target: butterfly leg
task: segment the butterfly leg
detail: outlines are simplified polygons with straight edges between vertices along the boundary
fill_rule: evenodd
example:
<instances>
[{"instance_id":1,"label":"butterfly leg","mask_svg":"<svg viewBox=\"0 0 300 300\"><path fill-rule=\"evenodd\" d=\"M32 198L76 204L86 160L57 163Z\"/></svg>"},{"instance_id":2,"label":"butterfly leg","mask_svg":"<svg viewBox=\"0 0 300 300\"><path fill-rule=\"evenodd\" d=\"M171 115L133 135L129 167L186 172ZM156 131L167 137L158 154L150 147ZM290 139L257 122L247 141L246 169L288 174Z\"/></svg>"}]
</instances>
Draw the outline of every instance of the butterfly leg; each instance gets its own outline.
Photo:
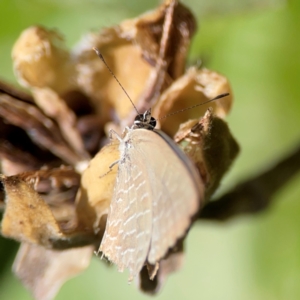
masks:
<instances>
[{"instance_id":1,"label":"butterfly leg","mask_svg":"<svg viewBox=\"0 0 300 300\"><path fill-rule=\"evenodd\" d=\"M109 170L105 173L100 176L99 178L102 178L111 172L113 167L120 162L119 161L118 159L117 161L115 161L109 166Z\"/></svg>"},{"instance_id":2,"label":"butterfly leg","mask_svg":"<svg viewBox=\"0 0 300 300\"><path fill-rule=\"evenodd\" d=\"M112 129L110 130L109 131L109 139L112 140L115 138L119 140L120 143L123 139L117 132ZM123 134L129 131L130 129L127 125L124 130L124 133Z\"/></svg>"}]
</instances>

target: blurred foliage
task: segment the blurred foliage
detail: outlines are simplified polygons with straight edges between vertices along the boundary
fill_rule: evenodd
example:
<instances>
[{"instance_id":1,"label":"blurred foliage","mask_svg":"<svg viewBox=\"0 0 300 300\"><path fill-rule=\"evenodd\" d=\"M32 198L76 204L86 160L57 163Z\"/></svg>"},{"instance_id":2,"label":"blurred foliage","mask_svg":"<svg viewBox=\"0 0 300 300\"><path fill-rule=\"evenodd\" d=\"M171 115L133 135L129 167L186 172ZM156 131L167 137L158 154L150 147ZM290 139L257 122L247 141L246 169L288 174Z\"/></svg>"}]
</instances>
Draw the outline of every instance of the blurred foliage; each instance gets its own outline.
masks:
<instances>
[{"instance_id":1,"label":"blurred foliage","mask_svg":"<svg viewBox=\"0 0 300 300\"><path fill-rule=\"evenodd\" d=\"M235 97L235 103L228 121L231 129L242 147L242 153L224 182L220 192L227 190L241 180L249 178L276 162L276 160L292 151L300 137L300 87L299 83L300 61L300 22L298 1L239 1L235 0L215 1L182 1L188 5L199 19L200 29L194 39L190 55L190 63L201 62L204 66L218 71L227 76L232 84ZM170 278L166 286L157 299L231 299L255 300L300 299L300 236L299 232L300 222L300 189L299 176L277 194L273 207L266 212L256 216L241 217L228 223L218 223L199 222L194 226L187 240L186 263L183 270ZM21 31L32 24L40 24L57 28L65 35L68 45L73 45L84 32L117 23L122 19L134 16L156 6L157 1L117 0L110 1L92 0L62 0L58 1L42 0L1 0L0 5L0 77L14 82L9 51ZM94 258L90 268L80 276L71 280L62 288L57 299L147 299L133 287L127 284L127 274L119 274L114 267L109 268ZM0 239L1 268L0 273L0 299L32 299L28 293L12 275L10 268L16 250L15 243Z\"/></svg>"}]
</instances>

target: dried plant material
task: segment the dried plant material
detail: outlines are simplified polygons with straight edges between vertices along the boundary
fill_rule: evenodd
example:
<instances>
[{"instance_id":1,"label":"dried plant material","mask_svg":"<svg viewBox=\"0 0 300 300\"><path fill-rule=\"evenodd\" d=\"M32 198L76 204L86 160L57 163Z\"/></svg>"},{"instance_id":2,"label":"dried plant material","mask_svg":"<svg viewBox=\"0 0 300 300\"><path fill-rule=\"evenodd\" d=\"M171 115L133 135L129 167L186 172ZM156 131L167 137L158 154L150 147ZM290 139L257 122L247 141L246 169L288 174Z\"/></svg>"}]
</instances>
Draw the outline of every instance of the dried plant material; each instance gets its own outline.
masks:
<instances>
[{"instance_id":1,"label":"dried plant material","mask_svg":"<svg viewBox=\"0 0 300 300\"><path fill-rule=\"evenodd\" d=\"M153 278L149 278L151 273L152 273L151 266L148 264L143 268L139 275L137 279L137 283L140 289L144 292L148 294L154 294L158 293L165 283L169 275L181 269L183 265L184 258L183 247L183 239L180 239L174 247L170 249L168 253L165 258L160 261L156 276Z\"/></svg>"},{"instance_id":2,"label":"dried plant material","mask_svg":"<svg viewBox=\"0 0 300 300\"><path fill-rule=\"evenodd\" d=\"M196 21L192 13L181 3L177 1L173 1L167 0L157 9L149 12L137 18L123 21L120 25L122 36L137 41L143 51L143 57L153 65L156 65L159 56L166 61L167 65L166 71L173 80L177 78L183 74L185 67L185 62L187 53L191 38L196 29ZM170 8L173 10L169 22L171 22L173 28L164 27L165 17L167 15ZM163 31L165 29L169 31L166 37L167 41L162 41ZM161 49L164 49L165 55L160 55Z\"/></svg>"},{"instance_id":3,"label":"dried plant material","mask_svg":"<svg viewBox=\"0 0 300 300\"><path fill-rule=\"evenodd\" d=\"M13 271L23 284L32 294L36 300L50 300L54 298L60 288L66 281L80 273L88 267L93 251L93 246L87 246L79 248L75 248L62 251L50 250L38 245L31 245L26 243L22 243L13 266Z\"/></svg>"},{"instance_id":4,"label":"dried plant material","mask_svg":"<svg viewBox=\"0 0 300 300\"><path fill-rule=\"evenodd\" d=\"M91 160L89 165L82 175L80 193L77 203L77 207L79 222L80 224L84 224L85 228L92 228L97 234L100 229L104 230L102 223L102 229L100 224L101 218L105 215L107 215L110 203L113 193L113 188L115 183L117 168L116 164L110 171L110 166L118 160L120 155L119 152L119 144L117 140L112 140L111 143L102 148L100 152Z\"/></svg>"},{"instance_id":5,"label":"dried plant material","mask_svg":"<svg viewBox=\"0 0 300 300\"><path fill-rule=\"evenodd\" d=\"M207 99L212 99L217 95L225 93L229 93L229 96L221 98L214 102L215 105L210 105L213 109L216 116L223 118L228 114L232 106L233 97L233 93L230 85L228 79L224 76L214 71L209 70L203 67L200 72L199 70L195 76L195 79L197 83L195 87L196 90L201 92L205 95Z\"/></svg>"},{"instance_id":6,"label":"dried plant material","mask_svg":"<svg viewBox=\"0 0 300 300\"><path fill-rule=\"evenodd\" d=\"M53 118L58 124L60 128L62 134L64 138L74 150L81 158L83 160L89 159L89 155L84 148L83 142L79 133L76 126L76 117L74 113L69 109L64 100L59 97L57 93L52 90L48 88L35 88L32 90L34 97L35 101L39 107L41 107L44 113L49 117Z\"/></svg>"},{"instance_id":7,"label":"dried plant material","mask_svg":"<svg viewBox=\"0 0 300 300\"><path fill-rule=\"evenodd\" d=\"M86 93L91 97L99 115L107 120L109 116L105 113L109 107L113 107L116 112L116 117L121 119L127 116L128 112L132 110L132 105L128 100L122 89L118 87L116 81L107 70L104 64L95 54L93 47L97 47L104 56L107 63L113 70L115 74L135 103L142 92L152 67L147 62L142 59L142 53L140 48L129 40L120 37L118 33L118 28L110 28L105 30L100 34L90 34L84 37L82 41L78 44L74 55L77 62L76 66L78 74L78 84L82 89Z\"/></svg>"},{"instance_id":8,"label":"dried plant material","mask_svg":"<svg viewBox=\"0 0 300 300\"><path fill-rule=\"evenodd\" d=\"M157 116L158 120L161 124L161 129L172 137L178 129L179 125L189 119L195 119L204 114L208 107L212 107L216 116L224 117L230 110L232 102L232 95L225 97L193 109L186 109L196 105L200 104L209 100L220 94L231 92L231 88L227 79L223 76L215 72L210 71L206 69L198 69L195 67L190 67L184 75L177 80L167 89L163 93L153 111L153 115ZM185 110L175 115L165 119L165 116L174 112L178 112L181 110Z\"/></svg>"},{"instance_id":9,"label":"dried plant material","mask_svg":"<svg viewBox=\"0 0 300 300\"><path fill-rule=\"evenodd\" d=\"M200 120L194 119L181 124L179 129L177 133L175 134L174 139L185 153L186 155L190 157L197 167L201 176L201 177L205 184L207 184L208 178L207 180L208 171L205 165L203 154L203 141L202 136L203 132L203 128L201 125L197 126L201 121L201 117Z\"/></svg>"},{"instance_id":10,"label":"dried plant material","mask_svg":"<svg viewBox=\"0 0 300 300\"><path fill-rule=\"evenodd\" d=\"M221 179L232 164L234 160L239 152L239 147L236 141L231 134L227 124L221 119L213 115L211 108L209 109L204 116L199 121L195 120L188 121L187 123L183 124L174 139L184 151L194 162L198 168L206 186L206 201L208 201L218 186Z\"/></svg>"},{"instance_id":11,"label":"dried plant material","mask_svg":"<svg viewBox=\"0 0 300 300\"><path fill-rule=\"evenodd\" d=\"M55 199L56 203L50 197L50 207L45 201L33 188L31 185L38 189L43 189L43 184L45 180L42 182L38 180L39 176L35 176L30 173L10 177L2 176L1 180L5 191L5 210L2 221L1 234L7 237L15 239L24 242L41 245L50 249L65 249L92 244L97 240L97 236L93 232L85 230L77 222L74 203L68 203L69 199L63 198L71 194L60 194L61 205L57 207L59 199ZM22 177L27 179L28 183L23 180Z\"/></svg>"},{"instance_id":12,"label":"dried plant material","mask_svg":"<svg viewBox=\"0 0 300 300\"><path fill-rule=\"evenodd\" d=\"M60 131L54 122L41 113L35 106L17 100L5 94L0 94L0 116L7 122L13 125L18 126L24 129L36 144L44 148L48 149L62 159L71 164L75 164L82 159L77 154L72 151L61 135Z\"/></svg>"},{"instance_id":13,"label":"dried plant material","mask_svg":"<svg viewBox=\"0 0 300 300\"><path fill-rule=\"evenodd\" d=\"M3 176L1 179L5 189L6 197L5 201L6 207L1 226L1 231L2 235L22 241L42 245L46 247L51 247L50 239L61 239L63 236L58 224L48 206L40 196L27 184L16 176L6 177Z\"/></svg>"},{"instance_id":14,"label":"dried plant material","mask_svg":"<svg viewBox=\"0 0 300 300\"><path fill-rule=\"evenodd\" d=\"M2 80L0 80L0 94L7 94L13 97L14 98L31 103L33 103L34 102L33 97L29 94L7 83Z\"/></svg>"},{"instance_id":15,"label":"dried plant material","mask_svg":"<svg viewBox=\"0 0 300 300\"><path fill-rule=\"evenodd\" d=\"M16 124L20 124L20 120L26 122L26 116L29 116L27 111L22 117L23 111L16 108L16 103L25 103L8 96L9 101L5 101L5 105L2 106L2 112L0 108L0 145L1 173L8 175L13 175L32 170L36 170L46 165L53 166L61 164L61 159L57 158L48 150L35 144L25 130L28 130L31 135L35 133L35 128L37 131L35 135L37 137L44 132L42 130L40 133L37 127L28 129L27 125L20 127L14 125L14 121L19 120ZM31 107L27 102L24 107ZM29 120L30 125L35 122ZM0 94L0 102L3 95ZM14 120L10 125L10 119ZM1 113L3 113L3 117L1 117ZM17 116L15 118L11 115Z\"/></svg>"},{"instance_id":16,"label":"dried plant material","mask_svg":"<svg viewBox=\"0 0 300 300\"><path fill-rule=\"evenodd\" d=\"M72 167L62 166L60 168L48 169L43 169L31 172L22 173L17 176L26 182L33 187L36 192L43 194L43 199L47 195L52 195L52 200L49 196L47 203L54 206L59 204L64 201L70 201L74 202L75 198L74 196L79 186L80 180L80 176ZM75 190L72 197L59 196L64 193L69 189Z\"/></svg>"},{"instance_id":17,"label":"dried plant material","mask_svg":"<svg viewBox=\"0 0 300 300\"><path fill-rule=\"evenodd\" d=\"M117 116L120 120L125 119L133 109L124 92L120 89L101 61L97 58L91 48L96 47L102 53L106 61L139 109L143 111L150 108L153 104L152 98L157 98L163 86L167 86L175 79L183 73L184 69L186 52L192 35L196 27L195 20L189 10L176 1L167 1L156 10L143 15L137 19L123 21L119 26L104 30L99 34L90 34L84 37L74 50L74 57L77 62L78 84L94 101L98 114L107 118L103 113L108 106L114 108ZM162 83L158 84L160 73L156 68L160 63L163 68L162 73L167 72L166 83L162 78ZM169 19L166 28L162 29L167 15ZM165 42L161 45L161 40L165 30ZM127 123L132 124L131 116ZM170 4L173 8L170 12Z\"/></svg>"},{"instance_id":18,"label":"dried plant material","mask_svg":"<svg viewBox=\"0 0 300 300\"><path fill-rule=\"evenodd\" d=\"M77 223L75 207L75 199L80 183L80 176L73 168L62 166L60 168L52 169L44 169L36 171L19 174L18 177L23 180L42 196L43 200L48 204L55 219L59 224L60 227L64 232L72 230L77 226Z\"/></svg>"},{"instance_id":19,"label":"dried plant material","mask_svg":"<svg viewBox=\"0 0 300 300\"><path fill-rule=\"evenodd\" d=\"M209 200L212 195L215 191L219 185L221 180L230 167L237 156L239 152L240 148L237 142L231 133L227 124L221 118L215 117L209 110L201 121L204 130L203 141L203 151L204 159L208 172L209 177L209 181L206 187L206 199Z\"/></svg>"},{"instance_id":20,"label":"dried plant material","mask_svg":"<svg viewBox=\"0 0 300 300\"><path fill-rule=\"evenodd\" d=\"M1 173L8 175L13 175L27 171L31 169L39 169L42 165L41 161L40 161L30 154L17 148L4 139L0 139L0 147L1 169Z\"/></svg>"},{"instance_id":21,"label":"dried plant material","mask_svg":"<svg viewBox=\"0 0 300 300\"><path fill-rule=\"evenodd\" d=\"M64 48L62 37L55 31L46 29L42 27L31 27L23 32L15 44L12 55L14 63L14 69L18 79L21 84L32 89L34 100L47 116L53 118L58 124L64 137L75 151L84 159L88 159L88 155L83 146L82 140L76 128L76 115L69 109L64 100L60 98L58 93L63 93L74 87L75 78L74 65L71 60L69 52Z\"/></svg>"},{"instance_id":22,"label":"dried plant material","mask_svg":"<svg viewBox=\"0 0 300 300\"><path fill-rule=\"evenodd\" d=\"M16 75L20 83L31 90L33 97L17 92L0 82L0 128L1 140L0 155L2 172L13 176L1 176L5 191L0 196L0 207L5 209L2 224L2 234L23 242L14 267L16 274L38 299L52 299L64 281L86 267L94 249L98 247L103 237L111 200L113 195L120 154L118 141L114 140L108 144L108 128L113 128L121 134L125 126L131 126L136 112L122 90L92 49L98 48L108 64L132 99L139 111L143 112L153 107L155 117L162 117L159 121L163 131L172 136L176 133L175 140L193 161L199 170L206 189L205 193L207 201L216 188L221 178L238 152L238 147L224 122L218 118L226 115L231 108L232 98L228 97L209 104L214 110L216 117L209 112L201 119L197 119L209 106L187 110L172 116L170 121L165 116L179 110L207 101L219 94L232 91L227 79L217 73L204 69L190 68L184 75L186 56L191 38L196 28L196 22L193 15L184 5L174 0L167 0L155 10L131 20L125 20L118 26L105 29L98 33L89 33L70 51L65 48L61 35L56 31L36 26L25 30L15 44L12 55ZM156 293L165 281L168 275L181 267L183 259L183 237L190 224L190 217L183 231L175 228L181 221L176 222L170 244L164 245L166 238L158 238L157 244L163 253L147 261L142 256L141 268L145 262L148 268L142 269L140 287L150 293ZM181 209L175 209L174 214L180 216ZM91 161L89 155L99 152ZM21 137L21 142L16 141L15 136ZM86 245L90 247L73 249ZM58 168L62 164L70 166ZM197 206L192 214L197 213Z\"/></svg>"},{"instance_id":23,"label":"dried plant material","mask_svg":"<svg viewBox=\"0 0 300 300\"><path fill-rule=\"evenodd\" d=\"M61 93L69 89L72 84L72 77L74 77L74 70L70 55L64 46L62 37L56 30L49 30L43 27L34 26L23 31L13 48L12 55L16 77L21 84L26 87L34 87L41 88L45 87L50 88L59 93Z\"/></svg>"},{"instance_id":24,"label":"dried plant material","mask_svg":"<svg viewBox=\"0 0 300 300\"><path fill-rule=\"evenodd\" d=\"M96 115L91 114L89 115L80 117L78 120L77 125L77 129L81 136L84 144L84 148L90 153L94 155L99 151L99 147L101 140L105 139L104 133L103 126L104 128L103 120L102 120Z\"/></svg>"}]
</instances>

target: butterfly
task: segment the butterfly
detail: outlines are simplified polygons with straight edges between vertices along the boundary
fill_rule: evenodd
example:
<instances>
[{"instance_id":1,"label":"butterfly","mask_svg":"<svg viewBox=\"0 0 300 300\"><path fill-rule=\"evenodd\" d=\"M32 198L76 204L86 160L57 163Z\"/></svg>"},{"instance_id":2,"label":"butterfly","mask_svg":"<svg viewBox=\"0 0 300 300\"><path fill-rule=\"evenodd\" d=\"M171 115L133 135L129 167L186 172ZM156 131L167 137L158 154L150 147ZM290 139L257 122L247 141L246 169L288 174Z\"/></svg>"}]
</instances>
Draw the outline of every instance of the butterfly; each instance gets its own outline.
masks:
<instances>
[{"instance_id":1,"label":"butterfly","mask_svg":"<svg viewBox=\"0 0 300 300\"><path fill-rule=\"evenodd\" d=\"M161 131L155 129L156 121L151 115L151 110L147 110L144 114L138 114L131 128L126 128L122 137L116 136L119 141L120 158L118 162L118 170L112 199L108 215L106 227L99 251L112 262L118 266L119 272L128 269L130 274L129 280L133 279L141 270L146 262L156 267L150 277L154 277L160 260L165 256L169 248L173 247L178 239L185 235L191 223L191 219L198 211L201 201L204 197L204 187L197 169L190 160L171 138Z\"/></svg>"}]
</instances>

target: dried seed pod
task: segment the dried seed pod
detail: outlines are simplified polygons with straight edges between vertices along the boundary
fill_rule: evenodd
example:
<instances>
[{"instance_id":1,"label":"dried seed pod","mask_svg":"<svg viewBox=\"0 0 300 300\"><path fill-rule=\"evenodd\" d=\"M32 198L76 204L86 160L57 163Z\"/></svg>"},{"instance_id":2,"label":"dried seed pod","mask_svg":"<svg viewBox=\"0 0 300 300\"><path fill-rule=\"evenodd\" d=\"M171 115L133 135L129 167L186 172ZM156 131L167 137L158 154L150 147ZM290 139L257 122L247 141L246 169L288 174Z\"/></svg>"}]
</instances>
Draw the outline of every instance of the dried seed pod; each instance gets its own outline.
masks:
<instances>
[{"instance_id":1,"label":"dried seed pod","mask_svg":"<svg viewBox=\"0 0 300 300\"><path fill-rule=\"evenodd\" d=\"M35 168L40 170L11 177L2 177L6 195L6 204L2 203L5 194L1 194L0 207L5 209L2 231L5 235L24 242L14 267L16 273L37 298L46 296L53 297L64 280L73 275L71 268L76 272L87 266L80 261L76 264L76 256L89 260L94 245L99 245L105 228L106 219L115 184L117 165L108 173L110 165L120 158L119 143L115 141L106 146L91 160L88 168L84 170L89 161L88 152L96 153L109 140L106 135L108 126L120 133L125 126L131 125L136 113L128 99L91 48L96 47L102 52L107 62L141 112L153 107L153 117L161 117L160 126L170 137L175 134L175 141L194 162L200 173L205 186L206 200L214 192L221 178L238 152L238 147L224 122L208 112L203 119L198 119L208 106L187 110L164 120L163 116L208 100L219 94L231 91L228 81L222 76L210 70L191 68L184 75L186 55L191 38L196 28L196 22L191 12L176 0L167 0L157 9L132 20L125 20L118 26L105 29L98 33L90 33L71 51L65 49L61 35L57 32L40 27L32 27L24 31L14 46L13 53L14 69L19 82L31 90L34 99L0 84L1 96L0 125L3 141L0 151L2 170L10 174ZM169 274L179 269L182 263L183 255L182 239L163 256L159 255L146 263L146 268L142 269L140 287L150 293L156 293ZM209 104L218 117L224 117L231 108L232 98L228 97ZM17 148L19 144L7 134L7 126L19 129L34 146ZM83 171L79 190L74 201L79 175L72 170L47 168L41 169L43 165L56 166L65 163ZM55 264L63 264L67 271L58 275ZM32 211L37 203L40 217L34 219ZM40 278L40 272L49 272L55 276ZM72 251L72 247L79 247L88 244L92 246ZM72 256L70 264L66 263L64 254ZM40 267L27 273L28 265ZM170 245L174 245L178 236L175 232ZM69 249L63 253L57 249ZM25 222L23 227L18 221Z\"/></svg>"}]
</instances>

